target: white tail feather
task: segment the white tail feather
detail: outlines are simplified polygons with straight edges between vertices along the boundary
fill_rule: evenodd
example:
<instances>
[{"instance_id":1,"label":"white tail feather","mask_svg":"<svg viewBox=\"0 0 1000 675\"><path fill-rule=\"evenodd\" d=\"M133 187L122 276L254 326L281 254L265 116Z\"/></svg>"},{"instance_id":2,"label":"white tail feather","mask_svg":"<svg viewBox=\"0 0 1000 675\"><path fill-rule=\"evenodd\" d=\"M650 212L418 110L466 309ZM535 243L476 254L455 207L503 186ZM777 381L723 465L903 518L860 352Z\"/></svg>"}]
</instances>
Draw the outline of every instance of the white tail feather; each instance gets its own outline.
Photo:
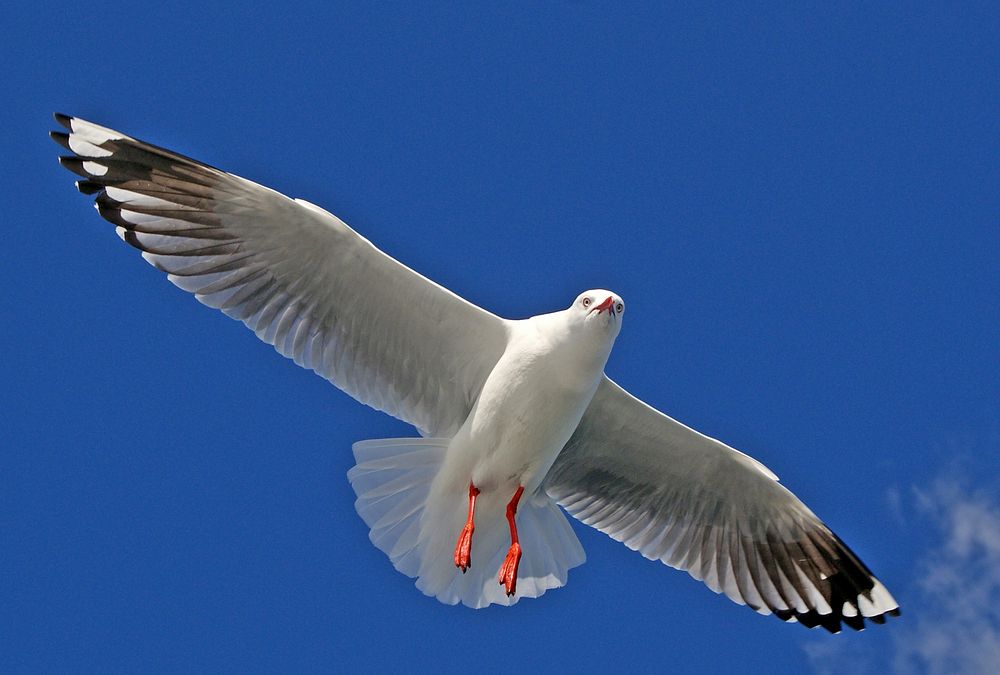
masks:
<instances>
[{"instance_id":1,"label":"white tail feather","mask_svg":"<svg viewBox=\"0 0 1000 675\"><path fill-rule=\"evenodd\" d=\"M512 605L522 597L535 597L566 583L569 569L585 562L585 553L560 508L544 494L522 498L516 518L522 553L515 596L508 598L496 578L510 542L504 508L510 496L484 492L478 497L472 548L472 566L465 575L453 565L454 546L467 514L468 490L439 489L432 496L431 488L447 453L449 439L410 438L368 440L354 444L356 464L347 474L357 496L356 509L371 530L369 539L387 555L398 571L417 579L417 588L447 604L461 603L477 609L491 604Z\"/></svg>"}]
</instances>

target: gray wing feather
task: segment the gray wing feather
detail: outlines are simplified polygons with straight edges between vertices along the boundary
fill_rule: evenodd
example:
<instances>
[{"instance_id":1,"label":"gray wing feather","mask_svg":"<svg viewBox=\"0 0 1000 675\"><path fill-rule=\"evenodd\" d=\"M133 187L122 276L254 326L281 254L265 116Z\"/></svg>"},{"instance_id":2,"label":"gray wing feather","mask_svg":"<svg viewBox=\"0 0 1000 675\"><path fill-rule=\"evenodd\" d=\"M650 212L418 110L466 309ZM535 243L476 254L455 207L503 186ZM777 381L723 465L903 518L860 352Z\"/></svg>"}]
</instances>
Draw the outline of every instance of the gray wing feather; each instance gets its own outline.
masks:
<instances>
[{"instance_id":1,"label":"gray wing feather","mask_svg":"<svg viewBox=\"0 0 1000 675\"><path fill-rule=\"evenodd\" d=\"M64 166L85 178L77 184L82 192L96 195L96 208L126 242L143 251L144 259L167 274L171 282L244 324L286 356L314 371L359 400L415 425L424 435L451 436L463 422L487 376L507 345L504 321L434 283L386 255L335 216L315 206L186 157L77 118L55 116L70 133L52 133L54 139L75 154L60 159Z\"/></svg>"},{"instance_id":2,"label":"gray wing feather","mask_svg":"<svg viewBox=\"0 0 1000 675\"><path fill-rule=\"evenodd\" d=\"M687 572L716 592L765 614L838 632L842 623L860 631L867 620L882 624L887 615L899 615L898 606L888 592L849 548L759 462L660 413L605 377L576 431L552 467L544 482L547 493L575 517L648 557Z\"/></svg>"}]
</instances>

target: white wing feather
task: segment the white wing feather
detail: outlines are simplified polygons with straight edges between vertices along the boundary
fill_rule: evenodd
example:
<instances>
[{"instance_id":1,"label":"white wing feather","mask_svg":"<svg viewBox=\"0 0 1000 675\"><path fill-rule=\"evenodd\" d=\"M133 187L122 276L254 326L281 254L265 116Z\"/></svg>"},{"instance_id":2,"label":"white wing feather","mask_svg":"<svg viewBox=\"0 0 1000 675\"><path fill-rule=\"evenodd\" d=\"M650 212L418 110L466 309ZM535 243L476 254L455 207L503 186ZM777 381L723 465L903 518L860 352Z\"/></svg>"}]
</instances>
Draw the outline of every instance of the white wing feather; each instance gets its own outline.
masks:
<instances>
[{"instance_id":1,"label":"white wing feather","mask_svg":"<svg viewBox=\"0 0 1000 675\"><path fill-rule=\"evenodd\" d=\"M777 482L777 477L759 462L660 413L605 377L572 438L557 458L544 483L547 493L573 515L647 557L683 570L740 604L747 604L759 612L837 632L842 622L855 629L863 629L865 619L882 624L886 614L898 615L898 605L863 563L802 502Z\"/></svg>"},{"instance_id":2,"label":"white wing feather","mask_svg":"<svg viewBox=\"0 0 1000 675\"><path fill-rule=\"evenodd\" d=\"M97 195L95 204L102 216L117 226L118 235L141 251L148 262L167 273L171 282L243 323L282 354L311 369L362 402L416 425L423 435L450 436L460 427L507 342L503 320L468 302L389 257L333 215L303 200L294 200L258 184L84 120L57 115L69 134L53 133L53 138L76 154L61 159L64 166L86 178L77 184L81 191Z\"/></svg>"}]
</instances>

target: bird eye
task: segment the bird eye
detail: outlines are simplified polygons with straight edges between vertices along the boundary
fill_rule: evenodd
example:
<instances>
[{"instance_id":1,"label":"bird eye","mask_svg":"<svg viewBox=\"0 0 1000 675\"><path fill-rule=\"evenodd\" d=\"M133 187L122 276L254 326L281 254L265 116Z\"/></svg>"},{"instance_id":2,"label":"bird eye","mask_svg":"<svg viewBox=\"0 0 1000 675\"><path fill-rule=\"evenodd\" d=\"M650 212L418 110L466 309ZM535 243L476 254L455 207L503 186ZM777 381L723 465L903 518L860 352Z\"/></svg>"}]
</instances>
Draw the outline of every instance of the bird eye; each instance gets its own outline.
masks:
<instances>
[{"instance_id":1,"label":"bird eye","mask_svg":"<svg viewBox=\"0 0 1000 675\"><path fill-rule=\"evenodd\" d=\"M584 307L588 307L592 304L592 299L588 297L585 297L582 301L583 308Z\"/></svg>"},{"instance_id":2,"label":"bird eye","mask_svg":"<svg viewBox=\"0 0 1000 675\"><path fill-rule=\"evenodd\" d=\"M615 311L620 314L623 310L623 304L620 302L615 305Z\"/></svg>"}]
</instances>

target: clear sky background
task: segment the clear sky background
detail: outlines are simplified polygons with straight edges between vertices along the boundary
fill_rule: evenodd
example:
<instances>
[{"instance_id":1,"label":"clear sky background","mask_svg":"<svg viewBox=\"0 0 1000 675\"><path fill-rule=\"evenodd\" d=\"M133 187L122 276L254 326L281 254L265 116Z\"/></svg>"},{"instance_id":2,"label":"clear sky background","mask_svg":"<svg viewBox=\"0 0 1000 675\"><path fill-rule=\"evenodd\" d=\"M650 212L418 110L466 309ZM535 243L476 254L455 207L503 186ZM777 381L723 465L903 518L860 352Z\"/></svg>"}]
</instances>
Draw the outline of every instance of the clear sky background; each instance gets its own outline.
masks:
<instances>
[{"instance_id":1,"label":"clear sky background","mask_svg":"<svg viewBox=\"0 0 1000 675\"><path fill-rule=\"evenodd\" d=\"M2 29L4 186L0 311L4 353L0 367L0 668L3 672L290 670L578 671L634 668L642 672L827 671L975 672L1000 658L1000 310L1000 12L996 4L792 3L792 7L565 2L529 7L504 3L314 5L159 3L154 10L90 2L7 8ZM413 434L409 426L362 406L174 287L119 240L55 161L61 150L46 137L56 110L94 120L323 205L403 262L495 313L514 318L564 308L583 288L611 287L630 307L607 372L655 407L762 460L856 550L901 602L903 617L859 634L833 636L761 617L582 525L576 528L589 557L564 587L510 609L469 610L426 599L370 544L345 476L355 440Z\"/></svg>"}]
</instances>

